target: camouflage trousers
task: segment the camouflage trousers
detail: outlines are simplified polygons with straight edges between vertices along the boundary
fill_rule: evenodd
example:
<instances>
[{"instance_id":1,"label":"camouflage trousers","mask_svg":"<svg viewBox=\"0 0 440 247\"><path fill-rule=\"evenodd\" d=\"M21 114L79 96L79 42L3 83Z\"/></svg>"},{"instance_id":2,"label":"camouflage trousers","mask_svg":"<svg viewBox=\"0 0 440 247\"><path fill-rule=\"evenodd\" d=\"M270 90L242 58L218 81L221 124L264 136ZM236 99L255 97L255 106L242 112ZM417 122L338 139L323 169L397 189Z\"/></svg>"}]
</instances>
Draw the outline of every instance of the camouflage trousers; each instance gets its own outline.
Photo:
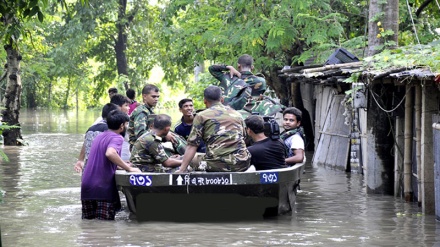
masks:
<instances>
[{"instance_id":1,"label":"camouflage trousers","mask_svg":"<svg viewBox=\"0 0 440 247\"><path fill-rule=\"evenodd\" d=\"M220 172L237 172L246 171L250 166L250 159L237 161L234 165L229 164L229 163L218 161L212 162L214 161L206 161L205 158L205 153L196 153L195 157L191 160L189 171L193 170L194 171Z\"/></svg>"}]
</instances>

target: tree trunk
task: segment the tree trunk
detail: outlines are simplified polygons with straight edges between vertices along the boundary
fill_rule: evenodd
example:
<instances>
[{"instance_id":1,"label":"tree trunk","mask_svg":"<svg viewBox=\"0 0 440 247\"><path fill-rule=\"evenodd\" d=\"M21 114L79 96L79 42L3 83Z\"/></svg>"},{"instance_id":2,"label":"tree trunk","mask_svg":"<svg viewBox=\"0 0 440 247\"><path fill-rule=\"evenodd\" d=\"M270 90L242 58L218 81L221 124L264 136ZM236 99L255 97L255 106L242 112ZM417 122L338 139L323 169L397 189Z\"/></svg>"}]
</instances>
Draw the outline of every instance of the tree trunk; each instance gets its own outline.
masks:
<instances>
[{"instance_id":1,"label":"tree trunk","mask_svg":"<svg viewBox=\"0 0 440 247\"><path fill-rule=\"evenodd\" d=\"M21 56L18 51L12 45L12 39L9 44L4 46L7 56L7 73L6 77L7 81L7 87L6 85L5 95L3 99L3 104L5 108L2 111L2 121L10 125L20 126L19 121L19 115L21 100L22 87L20 73L20 64ZM4 145L22 145L21 128L14 128L9 130L4 130L2 134L4 138Z\"/></svg>"},{"instance_id":2,"label":"tree trunk","mask_svg":"<svg viewBox=\"0 0 440 247\"><path fill-rule=\"evenodd\" d=\"M273 67L274 68L271 68L268 78L266 75L266 81L268 86L269 86L275 91L276 95L280 100L280 103L286 106L290 106L291 101L294 100L292 95L289 89L290 85L290 83L285 81L287 80L278 76L278 72L279 68Z\"/></svg>"},{"instance_id":3,"label":"tree trunk","mask_svg":"<svg viewBox=\"0 0 440 247\"><path fill-rule=\"evenodd\" d=\"M368 57L378 53L382 50L381 46L382 46L388 41L394 41L397 47L398 38L398 26L399 10L398 6L399 2L398 0L386 0L386 4L380 4L381 0L371 0L369 6L369 20L375 20L369 22L368 27ZM388 31L386 30L391 30L395 33L393 35L389 36L384 35L383 31ZM380 25L377 24L380 22Z\"/></svg>"},{"instance_id":4,"label":"tree trunk","mask_svg":"<svg viewBox=\"0 0 440 247\"><path fill-rule=\"evenodd\" d=\"M117 23L118 35L117 39L115 43L115 49L117 64L118 75L123 75L128 76L128 67L126 55L127 43L127 36L126 29L128 21L127 20L126 12L127 0L119 0L118 22ZM126 79L124 82L125 91L126 90L131 87Z\"/></svg>"},{"instance_id":5,"label":"tree trunk","mask_svg":"<svg viewBox=\"0 0 440 247\"><path fill-rule=\"evenodd\" d=\"M413 201L413 195L411 179L412 179L412 142L413 134L412 132L413 128L412 124L413 106L414 105L413 100L413 96L411 90L411 85L406 86L407 89L405 101L405 114L404 129L405 127L404 134L404 192L404 197L407 202Z\"/></svg>"},{"instance_id":6,"label":"tree trunk","mask_svg":"<svg viewBox=\"0 0 440 247\"><path fill-rule=\"evenodd\" d=\"M198 63L197 63L194 69L194 82L197 83L198 83L200 78L199 77L200 74L205 72L205 65L203 61L202 61Z\"/></svg>"}]
</instances>

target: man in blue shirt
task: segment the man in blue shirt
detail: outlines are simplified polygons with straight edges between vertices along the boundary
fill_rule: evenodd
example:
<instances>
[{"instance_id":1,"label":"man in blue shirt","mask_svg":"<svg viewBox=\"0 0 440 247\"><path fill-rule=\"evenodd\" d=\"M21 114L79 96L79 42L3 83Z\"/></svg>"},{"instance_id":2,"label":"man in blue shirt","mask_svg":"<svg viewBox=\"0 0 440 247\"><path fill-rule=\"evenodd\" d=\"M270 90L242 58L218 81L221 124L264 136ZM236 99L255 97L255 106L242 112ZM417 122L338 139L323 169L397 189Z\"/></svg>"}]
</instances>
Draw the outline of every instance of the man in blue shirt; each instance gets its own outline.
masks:
<instances>
[{"instance_id":1,"label":"man in blue shirt","mask_svg":"<svg viewBox=\"0 0 440 247\"><path fill-rule=\"evenodd\" d=\"M175 125L174 130L175 133L181 136L187 140L188 137L191 131L194 117L195 116L194 111L194 107L192 99L184 98L178 103L179 109L179 110L182 114L183 115L180 121ZM202 153L206 152L206 148L204 143L203 143L198 147L197 152L202 152Z\"/></svg>"}]
</instances>

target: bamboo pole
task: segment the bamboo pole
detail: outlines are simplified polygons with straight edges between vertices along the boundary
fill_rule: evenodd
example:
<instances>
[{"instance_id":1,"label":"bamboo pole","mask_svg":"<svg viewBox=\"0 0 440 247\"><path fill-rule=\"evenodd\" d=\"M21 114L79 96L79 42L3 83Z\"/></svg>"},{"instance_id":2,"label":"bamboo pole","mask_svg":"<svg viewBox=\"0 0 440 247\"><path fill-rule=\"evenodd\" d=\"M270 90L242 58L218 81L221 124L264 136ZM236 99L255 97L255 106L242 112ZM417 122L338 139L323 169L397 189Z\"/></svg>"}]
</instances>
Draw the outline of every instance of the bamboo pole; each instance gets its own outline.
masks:
<instances>
[{"instance_id":1,"label":"bamboo pole","mask_svg":"<svg viewBox=\"0 0 440 247\"><path fill-rule=\"evenodd\" d=\"M401 143L402 145L403 140L402 136L403 122L402 118L396 115L395 120L395 134L394 163L394 167L395 171L394 176L394 194L396 197L402 195L402 185L403 179L402 181L403 163L403 154L401 149L400 148Z\"/></svg>"},{"instance_id":2,"label":"bamboo pole","mask_svg":"<svg viewBox=\"0 0 440 247\"><path fill-rule=\"evenodd\" d=\"M405 110L404 133L404 197L406 201L411 201L412 199L411 176L412 176L411 167L412 163L411 161L412 155L411 150L412 152L412 119L413 99L411 89L412 86L408 84L406 87Z\"/></svg>"},{"instance_id":3,"label":"bamboo pole","mask_svg":"<svg viewBox=\"0 0 440 247\"><path fill-rule=\"evenodd\" d=\"M305 69L304 68L303 73L307 73L320 72L330 69L334 69L348 67L358 67L362 66L362 62L354 62L352 63L336 64L332 65L328 65L321 67L317 68Z\"/></svg>"},{"instance_id":4,"label":"bamboo pole","mask_svg":"<svg viewBox=\"0 0 440 247\"><path fill-rule=\"evenodd\" d=\"M417 173L417 178L418 198L418 202L422 204L423 197L421 185L422 187L422 180L421 182L423 176L422 176L421 147L421 110L422 92L420 84L415 86L415 120L416 142L416 151Z\"/></svg>"}]
</instances>

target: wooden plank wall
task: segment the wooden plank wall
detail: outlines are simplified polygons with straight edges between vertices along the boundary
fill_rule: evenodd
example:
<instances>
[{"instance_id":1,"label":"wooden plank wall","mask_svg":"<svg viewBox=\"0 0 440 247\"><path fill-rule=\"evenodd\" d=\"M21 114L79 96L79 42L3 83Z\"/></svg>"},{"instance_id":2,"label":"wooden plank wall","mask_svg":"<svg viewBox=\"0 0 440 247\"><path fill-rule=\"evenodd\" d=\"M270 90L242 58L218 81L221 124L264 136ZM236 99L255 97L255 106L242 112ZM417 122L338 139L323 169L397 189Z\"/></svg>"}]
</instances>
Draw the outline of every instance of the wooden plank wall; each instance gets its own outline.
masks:
<instances>
[{"instance_id":1,"label":"wooden plank wall","mask_svg":"<svg viewBox=\"0 0 440 247\"><path fill-rule=\"evenodd\" d=\"M313 165L322 165L341 170L346 170L349 157L350 133L351 127L344 125L345 117L342 115L345 110L341 103L345 96L346 95L335 95L333 90L329 90L324 88L322 94L321 100L317 104L317 123L324 123L319 125L321 128L315 133L319 135L318 144L312 162Z\"/></svg>"},{"instance_id":2,"label":"wooden plank wall","mask_svg":"<svg viewBox=\"0 0 440 247\"><path fill-rule=\"evenodd\" d=\"M315 148L316 150L318 146L321 133L320 132L323 128L327 113L328 112L331 105L331 97L335 94L337 94L337 90L333 88L320 85L316 86L314 91L316 100L315 122L314 127L315 125L315 129L314 131L315 137L314 142Z\"/></svg>"}]
</instances>

